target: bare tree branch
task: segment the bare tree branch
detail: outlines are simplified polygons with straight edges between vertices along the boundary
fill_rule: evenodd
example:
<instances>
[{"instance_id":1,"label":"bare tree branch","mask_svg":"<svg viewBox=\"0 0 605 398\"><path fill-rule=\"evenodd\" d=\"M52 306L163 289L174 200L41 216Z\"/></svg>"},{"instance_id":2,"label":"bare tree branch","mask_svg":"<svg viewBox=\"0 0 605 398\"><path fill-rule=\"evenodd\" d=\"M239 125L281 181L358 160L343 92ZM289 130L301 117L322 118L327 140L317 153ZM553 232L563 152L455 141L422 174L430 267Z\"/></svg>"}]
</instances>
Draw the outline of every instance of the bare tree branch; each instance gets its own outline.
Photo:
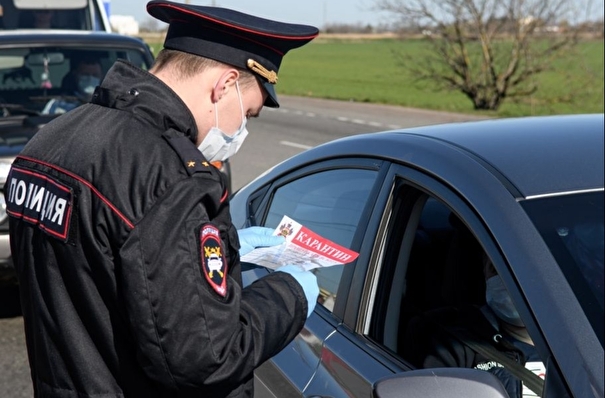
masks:
<instances>
[{"instance_id":1,"label":"bare tree branch","mask_svg":"<svg viewBox=\"0 0 605 398\"><path fill-rule=\"evenodd\" d=\"M416 60L417 67L412 67L419 79L427 79L463 93L472 101L476 109L497 109L505 98L534 94L538 88L533 77L549 68L554 60L577 42L573 29L556 31L556 24L571 17L570 13L573 9L575 0L375 0L375 9L387 11L402 23L432 32L428 39L433 53L421 62Z\"/></svg>"}]
</instances>

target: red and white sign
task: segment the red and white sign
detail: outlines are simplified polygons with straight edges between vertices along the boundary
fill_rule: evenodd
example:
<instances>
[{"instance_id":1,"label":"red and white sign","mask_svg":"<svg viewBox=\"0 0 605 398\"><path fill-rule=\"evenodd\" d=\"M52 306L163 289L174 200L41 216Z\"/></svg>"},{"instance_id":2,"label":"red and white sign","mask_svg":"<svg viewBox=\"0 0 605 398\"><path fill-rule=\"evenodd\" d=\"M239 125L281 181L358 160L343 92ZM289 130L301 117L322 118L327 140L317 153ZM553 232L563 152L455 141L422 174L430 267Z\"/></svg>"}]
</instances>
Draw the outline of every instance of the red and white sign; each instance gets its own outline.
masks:
<instances>
[{"instance_id":1,"label":"red and white sign","mask_svg":"<svg viewBox=\"0 0 605 398\"><path fill-rule=\"evenodd\" d=\"M274 269L280 266L290 264L296 265L305 270L344 264L352 262L358 257L358 253L341 246L319 235L288 217L284 216L273 234L286 237L286 242L281 245L256 249L242 257L241 261L255 264Z\"/></svg>"}]
</instances>

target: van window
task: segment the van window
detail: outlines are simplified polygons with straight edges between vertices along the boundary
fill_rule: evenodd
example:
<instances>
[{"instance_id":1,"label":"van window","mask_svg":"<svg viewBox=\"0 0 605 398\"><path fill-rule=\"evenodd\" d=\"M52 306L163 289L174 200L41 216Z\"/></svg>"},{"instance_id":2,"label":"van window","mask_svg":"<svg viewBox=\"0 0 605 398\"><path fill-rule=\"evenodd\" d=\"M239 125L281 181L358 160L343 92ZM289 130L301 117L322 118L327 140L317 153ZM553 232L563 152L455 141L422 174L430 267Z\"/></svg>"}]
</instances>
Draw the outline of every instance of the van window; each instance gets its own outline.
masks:
<instances>
[{"instance_id":1,"label":"van window","mask_svg":"<svg viewBox=\"0 0 605 398\"><path fill-rule=\"evenodd\" d=\"M0 29L8 30L23 29L57 29L111 31L107 15L101 0L0 0Z\"/></svg>"}]
</instances>

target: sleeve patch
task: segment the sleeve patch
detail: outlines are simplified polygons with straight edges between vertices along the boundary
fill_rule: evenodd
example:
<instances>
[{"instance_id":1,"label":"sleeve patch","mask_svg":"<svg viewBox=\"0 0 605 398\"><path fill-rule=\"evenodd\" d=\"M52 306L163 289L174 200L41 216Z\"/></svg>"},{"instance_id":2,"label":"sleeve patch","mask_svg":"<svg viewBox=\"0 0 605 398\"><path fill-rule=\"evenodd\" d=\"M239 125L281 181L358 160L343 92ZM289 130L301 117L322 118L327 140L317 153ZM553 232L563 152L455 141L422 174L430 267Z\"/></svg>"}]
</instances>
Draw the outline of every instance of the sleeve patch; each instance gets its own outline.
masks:
<instances>
[{"instance_id":1,"label":"sleeve patch","mask_svg":"<svg viewBox=\"0 0 605 398\"><path fill-rule=\"evenodd\" d=\"M218 228L211 224L206 224L201 227L200 236L201 266L201 270L206 280L217 294L225 298L227 291L226 283L227 279L227 263L225 254Z\"/></svg>"},{"instance_id":2,"label":"sleeve patch","mask_svg":"<svg viewBox=\"0 0 605 398\"><path fill-rule=\"evenodd\" d=\"M73 194L70 188L43 174L19 168L13 167L5 185L7 213L14 218L18 218L35 225L49 234L67 242L73 204Z\"/></svg>"}]
</instances>

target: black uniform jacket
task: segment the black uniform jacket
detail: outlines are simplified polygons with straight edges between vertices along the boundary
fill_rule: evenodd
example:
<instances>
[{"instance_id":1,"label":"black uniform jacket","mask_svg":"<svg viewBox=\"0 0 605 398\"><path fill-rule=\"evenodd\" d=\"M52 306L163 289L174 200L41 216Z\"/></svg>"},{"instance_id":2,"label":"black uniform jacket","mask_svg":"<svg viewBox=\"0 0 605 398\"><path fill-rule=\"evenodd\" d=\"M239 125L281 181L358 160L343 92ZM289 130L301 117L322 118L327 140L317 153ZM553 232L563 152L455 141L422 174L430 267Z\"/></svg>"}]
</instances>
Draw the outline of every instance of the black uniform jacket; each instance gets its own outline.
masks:
<instances>
[{"instance_id":1,"label":"black uniform jacket","mask_svg":"<svg viewBox=\"0 0 605 398\"><path fill-rule=\"evenodd\" d=\"M29 359L36 396L69 397L198 397L251 396L253 369L285 347L301 329L306 318L307 305L303 290L292 276L277 271L242 289L237 232L231 224L226 190L219 171L207 164L193 142L197 134L193 116L178 96L158 78L121 60L111 68L92 101L52 121L34 137L14 163L6 185L7 208L10 215L11 248L20 283Z\"/></svg>"}]
</instances>

